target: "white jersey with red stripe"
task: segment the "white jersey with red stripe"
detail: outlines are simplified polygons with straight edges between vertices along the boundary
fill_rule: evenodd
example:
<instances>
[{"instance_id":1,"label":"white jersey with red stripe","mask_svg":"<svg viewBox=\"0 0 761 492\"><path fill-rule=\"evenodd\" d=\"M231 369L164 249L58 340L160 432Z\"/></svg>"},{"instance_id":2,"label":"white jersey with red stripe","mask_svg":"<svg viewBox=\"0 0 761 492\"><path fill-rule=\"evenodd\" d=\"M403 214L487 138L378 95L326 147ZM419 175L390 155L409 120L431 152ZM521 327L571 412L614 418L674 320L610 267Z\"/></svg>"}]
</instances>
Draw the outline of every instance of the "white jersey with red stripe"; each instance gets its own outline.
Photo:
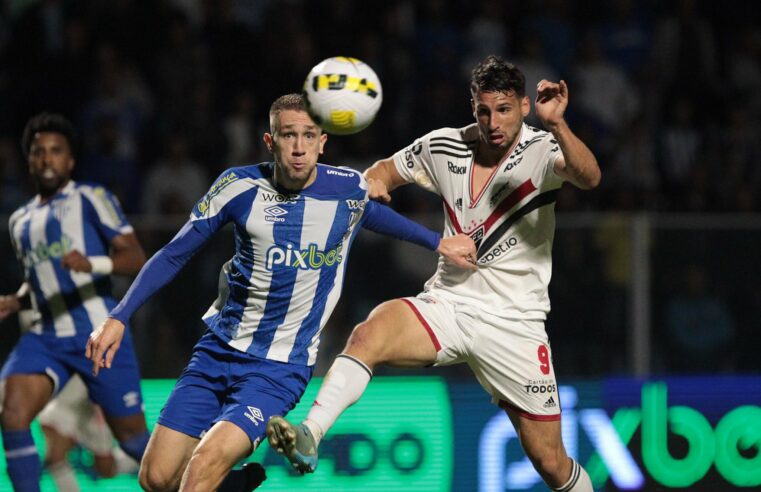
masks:
<instances>
[{"instance_id":1,"label":"white jersey with red stripe","mask_svg":"<svg viewBox=\"0 0 761 492\"><path fill-rule=\"evenodd\" d=\"M551 134L524 124L512 152L499 163L481 190L473 190L473 168L479 140L478 126L474 124L463 128L442 128L427 134L393 156L396 168L403 178L441 196L445 210L444 237L462 232L471 236L478 247L478 271L472 272L456 268L440 259L436 273L426 283L425 290L445 298L474 305L487 312L506 318L544 320L550 308L548 289L551 274L551 252L555 228L554 201L564 180L554 172L554 164L562 154L557 142Z\"/></svg>"}]
</instances>

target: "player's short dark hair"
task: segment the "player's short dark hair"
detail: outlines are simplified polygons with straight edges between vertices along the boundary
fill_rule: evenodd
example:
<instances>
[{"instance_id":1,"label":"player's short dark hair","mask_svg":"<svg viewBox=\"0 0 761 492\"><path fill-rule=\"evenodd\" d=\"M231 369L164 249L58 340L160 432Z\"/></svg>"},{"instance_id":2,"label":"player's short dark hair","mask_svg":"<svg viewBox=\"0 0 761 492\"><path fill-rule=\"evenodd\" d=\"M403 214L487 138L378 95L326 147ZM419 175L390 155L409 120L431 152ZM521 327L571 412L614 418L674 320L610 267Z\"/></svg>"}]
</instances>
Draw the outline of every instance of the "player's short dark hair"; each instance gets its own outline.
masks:
<instances>
[{"instance_id":1,"label":"player's short dark hair","mask_svg":"<svg viewBox=\"0 0 761 492\"><path fill-rule=\"evenodd\" d=\"M31 148L32 143L37 133L46 132L58 133L64 137L67 141L72 154L75 152L76 140L76 135L72 123L65 117L62 114L42 112L32 117L27 123L23 131L21 141L21 149L24 156L27 157Z\"/></svg>"},{"instance_id":2,"label":"player's short dark hair","mask_svg":"<svg viewBox=\"0 0 761 492\"><path fill-rule=\"evenodd\" d=\"M473 94L477 92L513 92L520 98L525 95L525 76L516 66L495 55L489 55L473 69L472 74L470 89Z\"/></svg>"}]
</instances>

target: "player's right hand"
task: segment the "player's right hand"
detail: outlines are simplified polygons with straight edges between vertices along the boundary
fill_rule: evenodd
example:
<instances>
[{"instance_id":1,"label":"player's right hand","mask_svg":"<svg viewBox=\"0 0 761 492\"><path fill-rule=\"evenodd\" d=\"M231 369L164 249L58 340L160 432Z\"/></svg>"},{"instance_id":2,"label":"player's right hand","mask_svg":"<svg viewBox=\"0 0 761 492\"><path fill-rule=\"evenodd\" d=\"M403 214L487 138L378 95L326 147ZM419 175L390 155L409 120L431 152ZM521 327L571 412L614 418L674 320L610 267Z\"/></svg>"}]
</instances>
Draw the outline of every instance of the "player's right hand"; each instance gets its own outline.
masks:
<instances>
[{"instance_id":1,"label":"player's right hand","mask_svg":"<svg viewBox=\"0 0 761 492\"><path fill-rule=\"evenodd\" d=\"M388 203L391 201L391 197L388 191L386 184L380 179L367 178L368 192L368 196L370 199L379 201L384 203Z\"/></svg>"},{"instance_id":2,"label":"player's right hand","mask_svg":"<svg viewBox=\"0 0 761 492\"><path fill-rule=\"evenodd\" d=\"M97 376L101 367L110 368L114 357L119 348L124 334L125 326L122 322L112 318L107 318L101 325L92 332L88 340L85 354L87 358L93 361L93 375Z\"/></svg>"},{"instance_id":3,"label":"player's right hand","mask_svg":"<svg viewBox=\"0 0 761 492\"><path fill-rule=\"evenodd\" d=\"M0 321L1 321L10 315L20 310L21 306L19 299L14 293L10 295L6 295L0 296Z\"/></svg>"}]
</instances>

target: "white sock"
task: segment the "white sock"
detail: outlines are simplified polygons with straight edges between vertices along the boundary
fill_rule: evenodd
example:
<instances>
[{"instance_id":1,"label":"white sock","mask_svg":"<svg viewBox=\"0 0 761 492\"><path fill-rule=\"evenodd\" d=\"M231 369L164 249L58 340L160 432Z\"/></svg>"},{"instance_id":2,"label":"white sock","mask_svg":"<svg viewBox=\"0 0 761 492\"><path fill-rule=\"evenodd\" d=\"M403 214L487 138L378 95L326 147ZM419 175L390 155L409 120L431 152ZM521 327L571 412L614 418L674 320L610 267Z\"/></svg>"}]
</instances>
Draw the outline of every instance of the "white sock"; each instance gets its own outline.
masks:
<instances>
[{"instance_id":1,"label":"white sock","mask_svg":"<svg viewBox=\"0 0 761 492\"><path fill-rule=\"evenodd\" d=\"M67 461L64 461L59 463L47 465L47 470L51 476L59 492L78 492L80 491L73 468Z\"/></svg>"},{"instance_id":2,"label":"white sock","mask_svg":"<svg viewBox=\"0 0 761 492\"><path fill-rule=\"evenodd\" d=\"M303 423L309 428L317 444L334 424L338 417L361 397L372 377L372 371L360 360L345 354L340 354L335 360L323 381L315 401Z\"/></svg>"},{"instance_id":3,"label":"white sock","mask_svg":"<svg viewBox=\"0 0 761 492\"><path fill-rule=\"evenodd\" d=\"M118 447L114 447L112 450L112 455L115 461L116 471L117 474L132 473L137 473L139 469L139 464Z\"/></svg>"},{"instance_id":4,"label":"white sock","mask_svg":"<svg viewBox=\"0 0 761 492\"><path fill-rule=\"evenodd\" d=\"M576 461L572 459L572 468L569 480L563 485L561 487L551 489L557 492L594 492L590 478L584 468L579 465Z\"/></svg>"}]
</instances>

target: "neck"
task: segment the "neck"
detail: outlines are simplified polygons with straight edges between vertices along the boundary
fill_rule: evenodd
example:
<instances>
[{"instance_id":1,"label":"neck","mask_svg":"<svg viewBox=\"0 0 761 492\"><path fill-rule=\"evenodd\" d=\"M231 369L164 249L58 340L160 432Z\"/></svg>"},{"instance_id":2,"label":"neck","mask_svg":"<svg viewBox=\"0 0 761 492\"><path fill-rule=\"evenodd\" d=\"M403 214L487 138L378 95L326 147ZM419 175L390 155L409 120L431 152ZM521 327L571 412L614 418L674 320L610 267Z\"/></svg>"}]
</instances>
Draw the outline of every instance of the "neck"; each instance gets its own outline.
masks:
<instances>
[{"instance_id":1,"label":"neck","mask_svg":"<svg viewBox=\"0 0 761 492\"><path fill-rule=\"evenodd\" d=\"M295 180L288 177L286 172L282 170L276 162L273 177L274 182L277 187L290 191L296 192L302 190L313 183L316 178L317 169L315 168L305 180Z\"/></svg>"},{"instance_id":2,"label":"neck","mask_svg":"<svg viewBox=\"0 0 761 492\"><path fill-rule=\"evenodd\" d=\"M38 193L39 201L43 203L48 201L57 194L68 184L70 180L66 180L65 182L58 187L53 189L45 189L38 186Z\"/></svg>"}]
</instances>

